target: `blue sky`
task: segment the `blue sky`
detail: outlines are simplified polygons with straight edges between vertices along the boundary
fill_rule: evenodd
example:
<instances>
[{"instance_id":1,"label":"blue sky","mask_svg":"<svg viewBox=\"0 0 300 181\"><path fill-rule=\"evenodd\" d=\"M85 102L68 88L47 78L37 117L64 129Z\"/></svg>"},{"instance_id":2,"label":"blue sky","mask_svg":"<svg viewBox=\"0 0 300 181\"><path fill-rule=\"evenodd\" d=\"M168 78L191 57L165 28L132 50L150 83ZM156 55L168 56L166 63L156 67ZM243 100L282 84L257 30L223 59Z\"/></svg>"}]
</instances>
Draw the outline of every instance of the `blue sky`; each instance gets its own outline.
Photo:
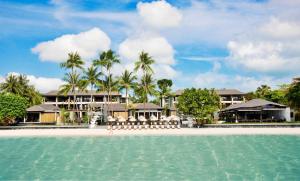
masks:
<instances>
[{"instance_id":1,"label":"blue sky","mask_svg":"<svg viewBox=\"0 0 300 181\"><path fill-rule=\"evenodd\" d=\"M268 84L275 88L279 84L290 82L293 77L299 76L300 54L300 0L272 0L268 1L232 0L228 1L214 0L196 1L198 0L184 1L175 0L167 1L132 1L128 0L112 1L98 1L94 0L84 1L57 0L47 1L30 0L24 1L0 0L0 60L1 64L0 73L0 82L8 74L13 72L27 74L31 83L43 92L58 88L63 82L60 80L65 72L59 68L59 63L64 60L68 51L79 51L88 65L100 52L111 48L119 54L122 63L114 68L114 74L119 75L124 68L131 69L138 54L142 49L149 52L156 61L154 68L157 78L171 78L174 82L174 89L192 87L236 88L245 91L250 91L262 84Z\"/></svg>"}]
</instances>

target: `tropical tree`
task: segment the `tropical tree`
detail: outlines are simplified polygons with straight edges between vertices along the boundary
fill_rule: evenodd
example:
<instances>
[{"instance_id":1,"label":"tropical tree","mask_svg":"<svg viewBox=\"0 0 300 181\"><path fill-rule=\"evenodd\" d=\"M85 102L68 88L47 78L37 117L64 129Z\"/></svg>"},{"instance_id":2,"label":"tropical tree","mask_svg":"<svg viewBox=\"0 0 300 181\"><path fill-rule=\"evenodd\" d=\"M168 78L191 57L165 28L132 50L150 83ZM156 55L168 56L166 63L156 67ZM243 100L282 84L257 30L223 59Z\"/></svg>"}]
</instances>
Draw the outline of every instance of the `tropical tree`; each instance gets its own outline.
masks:
<instances>
[{"instance_id":1,"label":"tropical tree","mask_svg":"<svg viewBox=\"0 0 300 181\"><path fill-rule=\"evenodd\" d=\"M22 88L20 84L19 85L19 80L17 75L11 74L9 74L6 78L4 82L0 84L0 87L1 91L6 92L7 92L20 95L20 93L21 95L23 90Z\"/></svg>"},{"instance_id":2,"label":"tropical tree","mask_svg":"<svg viewBox=\"0 0 300 181\"><path fill-rule=\"evenodd\" d=\"M271 91L271 87L270 87L267 85L260 85L262 86L258 87L255 93L256 97L259 98L265 98L267 94L269 94Z\"/></svg>"},{"instance_id":3,"label":"tropical tree","mask_svg":"<svg viewBox=\"0 0 300 181\"><path fill-rule=\"evenodd\" d=\"M135 66L134 70L137 72L138 70L142 70L144 77L146 73L151 74L153 73L153 69L152 69L151 65L155 63L155 62L149 54L142 51L139 56L139 59L135 62Z\"/></svg>"},{"instance_id":4,"label":"tropical tree","mask_svg":"<svg viewBox=\"0 0 300 181\"><path fill-rule=\"evenodd\" d=\"M66 95L70 92L73 94L74 102L73 110L74 109L78 111L78 107L76 105L76 91L79 90L84 90L82 89L86 88L86 82L82 80L77 70L81 70L83 69L84 61L82 60L80 55L76 52L74 53L69 53L68 55L68 59L64 62L60 64L60 67L68 70L68 69L72 71L67 73L66 73L63 79L66 83L60 87L59 94L63 94Z\"/></svg>"},{"instance_id":5,"label":"tropical tree","mask_svg":"<svg viewBox=\"0 0 300 181\"><path fill-rule=\"evenodd\" d=\"M1 93L0 96L0 125L6 125L15 123L16 119L19 118L23 118L26 114L26 108L27 108L29 104L26 98L22 97L22 96L10 93Z\"/></svg>"},{"instance_id":6,"label":"tropical tree","mask_svg":"<svg viewBox=\"0 0 300 181\"><path fill-rule=\"evenodd\" d=\"M86 85L86 83L81 79L79 74L75 72L74 73L71 72L67 73L66 73L63 79L66 83L61 86L60 85L59 94L68 95L66 94L71 93L69 92L73 93L73 97L74 101L73 109L77 111L78 113L78 107L76 103L77 101L77 96L76 91L79 90L83 91L85 89Z\"/></svg>"},{"instance_id":7,"label":"tropical tree","mask_svg":"<svg viewBox=\"0 0 300 181\"><path fill-rule=\"evenodd\" d=\"M146 74L142 76L140 84L138 85L138 89L136 89L137 93L142 96L141 97L143 101L144 113L144 117L145 115L145 105L147 101L148 103L148 95L152 96L156 95L156 85L154 80L151 74L146 73Z\"/></svg>"},{"instance_id":8,"label":"tropical tree","mask_svg":"<svg viewBox=\"0 0 300 181\"><path fill-rule=\"evenodd\" d=\"M94 88L95 88L96 84L100 79L101 74L102 76L102 72L98 72L97 66L96 68L93 64L92 66L91 66L85 70L84 69L84 74L82 78L85 82L86 83L90 86L91 96L91 100L92 102L93 92Z\"/></svg>"},{"instance_id":9,"label":"tropical tree","mask_svg":"<svg viewBox=\"0 0 300 181\"><path fill-rule=\"evenodd\" d=\"M99 59L94 61L94 65L97 65L105 68L106 72L107 85L108 101L110 105L111 93L113 88L112 81L113 81L112 78L113 78L111 74L111 70L114 64L120 63L120 61L118 57L115 53L114 51L110 50L102 52L102 53L99 58ZM100 84L101 86L101 83Z\"/></svg>"},{"instance_id":10,"label":"tropical tree","mask_svg":"<svg viewBox=\"0 0 300 181\"><path fill-rule=\"evenodd\" d=\"M190 115L194 117L196 120L202 124L206 121L212 121L214 112L217 111L220 105L220 101L219 97L213 89L210 90L206 89L198 89L192 88L190 89L185 89L183 93L178 98L177 108L178 108L180 112L186 115Z\"/></svg>"},{"instance_id":11,"label":"tropical tree","mask_svg":"<svg viewBox=\"0 0 300 181\"><path fill-rule=\"evenodd\" d=\"M155 62L149 54L143 51L142 51L139 56L139 59L135 62L135 66L134 71L137 72L138 70L142 70L143 74L141 79L140 82L140 88L136 89L136 94L140 94L143 101L144 107L144 117L145 115L145 104L147 100L148 102L148 94L151 93L155 94L154 93L151 88L155 89L155 84L152 82L154 81L151 75L154 72L151 66L151 65L155 63Z\"/></svg>"},{"instance_id":12,"label":"tropical tree","mask_svg":"<svg viewBox=\"0 0 300 181\"><path fill-rule=\"evenodd\" d=\"M172 80L168 79L161 79L157 81L157 84L159 89L158 94L159 92L159 98L161 106L165 108L165 112L166 112L167 106L165 106L165 98L171 94L171 88L173 84Z\"/></svg>"},{"instance_id":13,"label":"tropical tree","mask_svg":"<svg viewBox=\"0 0 300 181\"><path fill-rule=\"evenodd\" d=\"M29 104L30 105L34 105L39 104L42 102L42 98L40 94L35 88L33 85L29 85L29 81L25 75L17 75L9 74L6 78L4 82L1 84L0 85L0 91L14 94L19 95L26 98L28 100Z\"/></svg>"},{"instance_id":14,"label":"tropical tree","mask_svg":"<svg viewBox=\"0 0 300 181\"><path fill-rule=\"evenodd\" d=\"M134 75L133 76L133 72L129 72L128 70L125 70L122 74L120 78L119 79L119 87L120 91L125 89L126 101L126 106L128 106L128 94L129 90L134 88L136 86L136 82L134 81L138 78Z\"/></svg>"},{"instance_id":15,"label":"tropical tree","mask_svg":"<svg viewBox=\"0 0 300 181\"><path fill-rule=\"evenodd\" d=\"M68 59L64 62L60 64L61 68L70 69L71 69L72 74L73 73L76 71L76 67L78 69L83 69L84 62L83 61L80 56L77 52L73 53L69 53L68 55Z\"/></svg>"},{"instance_id":16,"label":"tropical tree","mask_svg":"<svg viewBox=\"0 0 300 181\"><path fill-rule=\"evenodd\" d=\"M287 98L289 102L289 103L293 108L300 109L300 82L296 83L293 83L288 90L287 94Z\"/></svg>"}]
</instances>

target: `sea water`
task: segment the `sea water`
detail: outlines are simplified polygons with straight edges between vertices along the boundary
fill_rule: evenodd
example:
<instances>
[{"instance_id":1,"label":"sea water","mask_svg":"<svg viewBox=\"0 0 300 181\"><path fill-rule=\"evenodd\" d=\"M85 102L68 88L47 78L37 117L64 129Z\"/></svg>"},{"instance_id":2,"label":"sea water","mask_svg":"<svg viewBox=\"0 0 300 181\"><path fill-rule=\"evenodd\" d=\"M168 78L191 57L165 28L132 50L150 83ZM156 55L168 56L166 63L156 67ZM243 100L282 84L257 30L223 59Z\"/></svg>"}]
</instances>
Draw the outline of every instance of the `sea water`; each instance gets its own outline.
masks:
<instances>
[{"instance_id":1,"label":"sea water","mask_svg":"<svg viewBox=\"0 0 300 181\"><path fill-rule=\"evenodd\" d=\"M0 180L101 180L105 181L112 180L230 180L300 180L300 136L123 136L116 136L114 137L45 137L23 138L0 138Z\"/></svg>"}]
</instances>

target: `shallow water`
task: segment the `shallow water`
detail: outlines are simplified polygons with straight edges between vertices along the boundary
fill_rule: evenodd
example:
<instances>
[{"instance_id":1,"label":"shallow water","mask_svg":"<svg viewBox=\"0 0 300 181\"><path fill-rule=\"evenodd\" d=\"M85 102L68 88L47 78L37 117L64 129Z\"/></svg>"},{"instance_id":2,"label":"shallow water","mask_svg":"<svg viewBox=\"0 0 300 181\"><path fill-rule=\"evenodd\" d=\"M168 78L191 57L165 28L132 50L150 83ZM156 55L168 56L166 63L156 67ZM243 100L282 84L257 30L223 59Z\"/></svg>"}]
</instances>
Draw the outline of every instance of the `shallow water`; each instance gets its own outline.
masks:
<instances>
[{"instance_id":1,"label":"shallow water","mask_svg":"<svg viewBox=\"0 0 300 181\"><path fill-rule=\"evenodd\" d=\"M0 180L122 180L300 180L300 136L128 136L126 137L87 137L81 138L77 137L19 138L0 138Z\"/></svg>"}]
</instances>

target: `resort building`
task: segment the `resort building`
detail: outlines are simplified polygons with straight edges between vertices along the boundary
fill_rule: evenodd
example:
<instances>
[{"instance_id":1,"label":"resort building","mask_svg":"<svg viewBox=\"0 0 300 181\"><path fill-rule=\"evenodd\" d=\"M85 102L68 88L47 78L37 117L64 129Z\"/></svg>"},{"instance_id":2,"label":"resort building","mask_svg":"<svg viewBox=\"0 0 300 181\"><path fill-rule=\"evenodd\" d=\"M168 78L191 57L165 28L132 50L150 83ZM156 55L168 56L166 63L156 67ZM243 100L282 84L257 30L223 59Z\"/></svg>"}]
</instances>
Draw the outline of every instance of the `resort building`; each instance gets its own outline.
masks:
<instances>
[{"instance_id":1,"label":"resort building","mask_svg":"<svg viewBox=\"0 0 300 181\"><path fill-rule=\"evenodd\" d=\"M219 118L220 120L224 120L226 122L278 122L291 121L290 113L290 109L288 106L276 103L261 99L254 99L244 103L234 104L233 104L226 108L222 109L219 113Z\"/></svg>"},{"instance_id":2,"label":"resort building","mask_svg":"<svg viewBox=\"0 0 300 181\"><path fill-rule=\"evenodd\" d=\"M42 104L40 105L35 105L27 109L27 116L24 120L24 122L31 123L54 123L58 120L60 109L57 107L53 105L49 104Z\"/></svg>"},{"instance_id":3,"label":"resort building","mask_svg":"<svg viewBox=\"0 0 300 181\"><path fill-rule=\"evenodd\" d=\"M78 117L81 119L85 116L87 116L89 112L97 113L100 117L99 123L105 123L106 119L105 118L110 115L116 118L119 116L121 116L127 120L129 116L133 116L137 119L140 115L144 115L145 112L145 118L150 118L151 114L159 118L161 117L162 111L163 108L159 106L152 103L146 103L145 105L142 103L130 104L126 105L126 100L121 94L117 92L113 92L110 94L110 98L108 98L108 94L105 92L88 91L84 92L69 93L66 95L62 95L58 94L58 91L51 91L43 95L43 104L39 105L33 106L27 109L27 116L23 121L29 123L35 122L40 123L55 123L58 119L60 110L65 109L66 111L70 111L77 112Z\"/></svg>"},{"instance_id":4,"label":"resort building","mask_svg":"<svg viewBox=\"0 0 300 181\"><path fill-rule=\"evenodd\" d=\"M217 89L216 92L219 95L220 99L221 107L224 108L229 106L233 104L244 103L245 101L245 97L246 93L244 93L238 90L234 89ZM166 98L161 100L161 107L165 107L167 105L170 109L170 114L175 114L176 110L175 112L176 108L175 107L178 101L178 97L182 94L184 90L177 90L170 96Z\"/></svg>"},{"instance_id":5,"label":"resort building","mask_svg":"<svg viewBox=\"0 0 300 181\"><path fill-rule=\"evenodd\" d=\"M51 91L43 95L44 99L44 104L48 104L57 106L61 109L63 108L69 111L73 111L78 112L80 118L81 118L88 113L90 103L91 104L95 104L99 106L97 110L103 110L105 104L115 104L119 103L124 102L124 99L120 93L116 92L111 92L110 97L109 99L108 96L107 92L85 91L79 91L75 92L75 94L71 92L65 95L59 94L58 91ZM76 96L76 100L74 100L75 98Z\"/></svg>"}]
</instances>

